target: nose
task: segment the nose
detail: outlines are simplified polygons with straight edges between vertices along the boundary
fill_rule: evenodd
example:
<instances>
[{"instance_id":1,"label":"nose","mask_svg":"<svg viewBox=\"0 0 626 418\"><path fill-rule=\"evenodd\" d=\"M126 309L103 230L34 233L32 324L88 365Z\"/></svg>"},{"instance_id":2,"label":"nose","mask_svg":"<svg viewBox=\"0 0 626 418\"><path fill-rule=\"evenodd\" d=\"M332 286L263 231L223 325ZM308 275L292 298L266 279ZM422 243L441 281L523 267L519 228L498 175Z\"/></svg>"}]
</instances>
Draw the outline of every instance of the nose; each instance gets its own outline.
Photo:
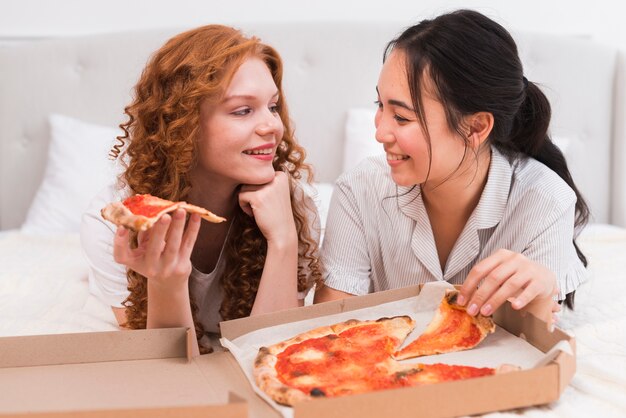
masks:
<instances>
[{"instance_id":1,"label":"nose","mask_svg":"<svg viewBox=\"0 0 626 418\"><path fill-rule=\"evenodd\" d=\"M375 137L376 141L382 144L387 143L394 141L394 137L392 132L389 128L389 125L385 119L382 110L378 109L376 113L375 120L376 132Z\"/></svg>"},{"instance_id":2,"label":"nose","mask_svg":"<svg viewBox=\"0 0 626 418\"><path fill-rule=\"evenodd\" d=\"M282 133L284 128L282 121L278 113L274 113L268 110L262 113L262 117L257 126L257 133L261 136L274 135L279 138L282 137Z\"/></svg>"}]
</instances>

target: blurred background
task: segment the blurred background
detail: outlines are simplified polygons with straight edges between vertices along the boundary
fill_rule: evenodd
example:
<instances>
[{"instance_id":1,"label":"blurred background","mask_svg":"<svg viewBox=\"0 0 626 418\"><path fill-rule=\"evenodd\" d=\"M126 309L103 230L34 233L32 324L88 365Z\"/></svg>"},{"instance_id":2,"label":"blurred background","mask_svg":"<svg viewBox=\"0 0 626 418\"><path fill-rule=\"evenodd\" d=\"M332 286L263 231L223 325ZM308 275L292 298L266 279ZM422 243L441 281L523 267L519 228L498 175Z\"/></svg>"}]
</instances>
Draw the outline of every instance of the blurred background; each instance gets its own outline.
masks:
<instances>
[{"instance_id":1,"label":"blurred background","mask_svg":"<svg viewBox=\"0 0 626 418\"><path fill-rule=\"evenodd\" d=\"M590 36L596 40L606 42L626 49L626 25L622 25L626 12L626 3L603 0L596 1L582 0L530 0L522 1L476 0L395 0L391 2L368 0L272 0L268 1L246 0L233 1L221 0L113 0L102 1L84 0L0 0L0 39L77 35L138 29L166 27L187 27L209 23L229 23L234 24L265 21L351 20L358 21L396 21L402 24L407 24L457 8L471 8L481 11L511 29Z\"/></svg>"}]
</instances>

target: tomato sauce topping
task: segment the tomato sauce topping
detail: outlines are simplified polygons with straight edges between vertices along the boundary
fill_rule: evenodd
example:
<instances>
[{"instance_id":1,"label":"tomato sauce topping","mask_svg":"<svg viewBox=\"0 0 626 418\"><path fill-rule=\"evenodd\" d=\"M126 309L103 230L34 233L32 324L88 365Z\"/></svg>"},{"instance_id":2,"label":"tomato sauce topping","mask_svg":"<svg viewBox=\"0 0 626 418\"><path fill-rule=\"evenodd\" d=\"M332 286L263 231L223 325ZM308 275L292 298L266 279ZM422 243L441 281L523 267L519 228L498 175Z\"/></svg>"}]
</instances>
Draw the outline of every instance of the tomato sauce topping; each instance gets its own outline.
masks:
<instances>
[{"instance_id":1,"label":"tomato sauce topping","mask_svg":"<svg viewBox=\"0 0 626 418\"><path fill-rule=\"evenodd\" d=\"M481 369L467 366L450 366L442 364L432 365L409 365L404 369L398 369L398 363L390 357L399 343L398 339L388 336L385 327L377 324L369 324L348 329L337 335L332 334L322 337L309 339L290 346L277 356L276 369L280 380L285 384L312 395L329 397L366 392L374 390L414 386L438 381L455 380L494 374L494 369L485 368Z\"/></svg>"},{"instance_id":2,"label":"tomato sauce topping","mask_svg":"<svg viewBox=\"0 0 626 418\"><path fill-rule=\"evenodd\" d=\"M425 333L421 335L413 342L403 350L410 348L419 347L424 350L436 349L454 347L472 347L480 342L481 336L480 331L476 325L472 322L472 317L463 310L454 309L448 308L444 314L445 318L445 324L434 333Z\"/></svg>"},{"instance_id":3,"label":"tomato sauce topping","mask_svg":"<svg viewBox=\"0 0 626 418\"><path fill-rule=\"evenodd\" d=\"M166 208L171 206L175 204L174 202L168 205L151 205L148 200L146 196L140 195L135 195L126 199L123 203L133 214L145 216L150 218L157 215Z\"/></svg>"}]
</instances>

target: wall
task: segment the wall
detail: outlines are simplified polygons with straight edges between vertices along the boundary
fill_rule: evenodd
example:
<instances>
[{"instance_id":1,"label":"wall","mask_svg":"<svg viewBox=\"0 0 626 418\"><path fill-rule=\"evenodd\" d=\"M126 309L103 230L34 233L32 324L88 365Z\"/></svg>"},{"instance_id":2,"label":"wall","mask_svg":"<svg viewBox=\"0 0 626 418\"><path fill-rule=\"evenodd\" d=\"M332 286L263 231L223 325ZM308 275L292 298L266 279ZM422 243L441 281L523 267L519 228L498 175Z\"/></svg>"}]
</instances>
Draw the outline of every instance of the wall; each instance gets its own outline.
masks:
<instances>
[{"instance_id":1,"label":"wall","mask_svg":"<svg viewBox=\"0 0 626 418\"><path fill-rule=\"evenodd\" d=\"M351 20L364 21L398 22L398 29L427 17L432 17L449 10L467 8L479 10L504 25L507 29L585 36L615 47L626 53L626 25L622 25L626 12L626 3L603 0L527 0L523 1L489 0L394 0L390 3L379 0L319 0L315 1L295 0L119 0L0 0L0 44L26 38L81 35L93 33L112 32L164 27L191 27L209 23L221 23L232 24L245 30L246 22ZM626 127L622 115L626 114L626 103L616 95L615 137L624 139L613 149L614 153L626 156ZM615 180L621 182L626 178L626 167L613 166ZM617 77L621 86L626 86L626 71L620 71ZM626 205L626 184L620 196L613 197ZM626 213L618 213L619 223L626 224ZM626 68L623 62L620 68Z\"/></svg>"},{"instance_id":2,"label":"wall","mask_svg":"<svg viewBox=\"0 0 626 418\"><path fill-rule=\"evenodd\" d=\"M271 0L267 1L247 0L232 1L224 0L100 0L0 0L0 38L15 37L64 36L68 35L159 27L181 27L212 23L235 23L244 26L246 21L359 20L374 20L397 21L401 24L406 24L456 8L472 8L482 11L509 28L548 32L589 35L597 40L620 46L626 51L626 25L621 24L626 12L626 4L604 0L591 1L575 0L532 0L504 2L500 0L396 0L389 2L366 0L319 0L312 2L301 0Z\"/></svg>"}]
</instances>

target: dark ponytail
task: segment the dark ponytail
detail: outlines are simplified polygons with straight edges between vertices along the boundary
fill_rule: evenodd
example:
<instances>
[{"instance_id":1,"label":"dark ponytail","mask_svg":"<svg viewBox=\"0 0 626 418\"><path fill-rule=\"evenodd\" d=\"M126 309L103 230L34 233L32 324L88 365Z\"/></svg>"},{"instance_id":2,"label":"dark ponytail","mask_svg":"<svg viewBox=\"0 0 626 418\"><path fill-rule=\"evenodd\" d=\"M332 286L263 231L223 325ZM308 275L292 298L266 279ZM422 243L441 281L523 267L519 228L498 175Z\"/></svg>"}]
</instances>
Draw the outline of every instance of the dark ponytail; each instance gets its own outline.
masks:
<instances>
[{"instance_id":1,"label":"dark ponytail","mask_svg":"<svg viewBox=\"0 0 626 418\"><path fill-rule=\"evenodd\" d=\"M574 183L565 158L561 151L551 140L548 133L548 129L551 116L551 109L548 99L538 86L525 80L526 86L525 90L526 96L515 116L510 136L510 142L517 151L534 158L548 167L560 176L575 193L577 199L576 210L575 226L579 231L589 220L589 209L580 192ZM574 239L573 243L579 258L586 268L588 262ZM566 295L565 303L568 308L573 309L575 292Z\"/></svg>"},{"instance_id":2,"label":"dark ponytail","mask_svg":"<svg viewBox=\"0 0 626 418\"><path fill-rule=\"evenodd\" d=\"M409 86L413 104L422 127L426 127L421 102L421 78L426 70L436 86L436 92L446 111L449 127L464 137L461 122L464 116L480 112L490 112L494 117L494 125L489 137L490 142L502 153L510 159L532 157L544 164L561 177L575 193L577 198L576 207L575 231L579 232L589 219L589 209L571 176L564 155L552 142L548 133L552 109L547 98L538 86L525 78L515 42L509 33L502 26L478 12L467 10L460 10L429 20L425 20L407 29L397 38L389 43L385 51L385 59L393 49L399 49L406 53ZM587 259L576 245L576 232L572 238L579 259L587 266ZM574 309L574 291L565 297L565 306Z\"/></svg>"}]
</instances>

